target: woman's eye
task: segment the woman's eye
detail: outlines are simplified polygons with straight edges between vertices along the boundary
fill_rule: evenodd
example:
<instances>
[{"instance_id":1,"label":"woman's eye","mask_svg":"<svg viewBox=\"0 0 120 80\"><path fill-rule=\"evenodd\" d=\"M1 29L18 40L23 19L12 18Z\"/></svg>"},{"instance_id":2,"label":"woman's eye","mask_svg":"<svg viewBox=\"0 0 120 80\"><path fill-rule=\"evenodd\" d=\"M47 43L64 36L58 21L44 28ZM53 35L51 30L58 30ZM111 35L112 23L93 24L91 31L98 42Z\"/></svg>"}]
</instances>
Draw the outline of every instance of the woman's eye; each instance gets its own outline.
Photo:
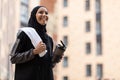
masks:
<instances>
[{"instance_id":1,"label":"woman's eye","mask_svg":"<svg viewBox=\"0 0 120 80\"><path fill-rule=\"evenodd\" d=\"M43 11L38 12L41 14L43 14Z\"/></svg>"},{"instance_id":2,"label":"woman's eye","mask_svg":"<svg viewBox=\"0 0 120 80\"><path fill-rule=\"evenodd\" d=\"M45 12L46 16L48 13L49 12Z\"/></svg>"}]
</instances>

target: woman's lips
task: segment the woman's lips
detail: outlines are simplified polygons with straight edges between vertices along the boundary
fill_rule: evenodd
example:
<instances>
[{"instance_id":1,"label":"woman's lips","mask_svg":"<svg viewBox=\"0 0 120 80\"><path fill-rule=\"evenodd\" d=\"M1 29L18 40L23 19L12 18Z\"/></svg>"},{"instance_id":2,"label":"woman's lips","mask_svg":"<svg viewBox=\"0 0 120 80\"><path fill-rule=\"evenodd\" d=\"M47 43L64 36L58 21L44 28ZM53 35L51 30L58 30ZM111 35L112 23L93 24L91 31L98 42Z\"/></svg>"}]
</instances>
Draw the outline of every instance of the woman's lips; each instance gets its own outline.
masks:
<instances>
[{"instance_id":1,"label":"woman's lips","mask_svg":"<svg viewBox=\"0 0 120 80\"><path fill-rule=\"evenodd\" d=\"M46 17L40 17L40 20L46 21Z\"/></svg>"},{"instance_id":2,"label":"woman's lips","mask_svg":"<svg viewBox=\"0 0 120 80\"><path fill-rule=\"evenodd\" d=\"M46 24L47 20L47 17L41 17L40 16L39 21L41 24Z\"/></svg>"}]
</instances>

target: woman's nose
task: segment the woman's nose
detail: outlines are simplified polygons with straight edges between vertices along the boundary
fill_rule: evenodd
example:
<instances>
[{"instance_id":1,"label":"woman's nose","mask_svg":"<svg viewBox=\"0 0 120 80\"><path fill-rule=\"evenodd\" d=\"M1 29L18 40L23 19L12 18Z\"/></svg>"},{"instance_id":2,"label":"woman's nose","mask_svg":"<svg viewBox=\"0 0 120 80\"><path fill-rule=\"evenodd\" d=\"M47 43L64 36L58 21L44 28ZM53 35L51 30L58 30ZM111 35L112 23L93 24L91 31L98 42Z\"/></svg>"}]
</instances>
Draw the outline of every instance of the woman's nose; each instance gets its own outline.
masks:
<instances>
[{"instance_id":1,"label":"woman's nose","mask_svg":"<svg viewBox=\"0 0 120 80\"><path fill-rule=\"evenodd\" d=\"M45 11L43 14L44 15L46 15Z\"/></svg>"}]
</instances>

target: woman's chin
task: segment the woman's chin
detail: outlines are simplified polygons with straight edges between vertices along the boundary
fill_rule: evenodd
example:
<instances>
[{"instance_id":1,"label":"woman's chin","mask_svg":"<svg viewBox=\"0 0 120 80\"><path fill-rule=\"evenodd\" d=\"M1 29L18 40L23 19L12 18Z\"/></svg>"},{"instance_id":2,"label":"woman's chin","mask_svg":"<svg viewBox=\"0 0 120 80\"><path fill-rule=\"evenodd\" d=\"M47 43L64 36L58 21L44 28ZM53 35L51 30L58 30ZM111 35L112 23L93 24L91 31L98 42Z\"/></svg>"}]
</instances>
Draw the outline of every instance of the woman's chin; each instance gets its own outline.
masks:
<instances>
[{"instance_id":1,"label":"woman's chin","mask_svg":"<svg viewBox=\"0 0 120 80\"><path fill-rule=\"evenodd\" d=\"M45 25L47 23L43 23L40 25Z\"/></svg>"},{"instance_id":2,"label":"woman's chin","mask_svg":"<svg viewBox=\"0 0 120 80\"><path fill-rule=\"evenodd\" d=\"M41 21L43 22L39 22L39 24L44 25L48 22L45 21Z\"/></svg>"},{"instance_id":3,"label":"woman's chin","mask_svg":"<svg viewBox=\"0 0 120 80\"><path fill-rule=\"evenodd\" d=\"M42 25L43 25L47 24L44 22L42 23L38 23Z\"/></svg>"}]
</instances>

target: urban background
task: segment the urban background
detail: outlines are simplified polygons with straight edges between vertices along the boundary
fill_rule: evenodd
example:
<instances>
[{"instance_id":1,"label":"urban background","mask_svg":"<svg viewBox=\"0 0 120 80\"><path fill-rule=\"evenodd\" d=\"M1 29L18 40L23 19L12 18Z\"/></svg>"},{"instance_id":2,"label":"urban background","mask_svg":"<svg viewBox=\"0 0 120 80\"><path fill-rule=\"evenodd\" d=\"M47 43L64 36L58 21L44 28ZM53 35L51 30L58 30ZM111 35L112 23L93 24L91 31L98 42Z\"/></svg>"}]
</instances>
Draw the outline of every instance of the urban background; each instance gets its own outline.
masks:
<instances>
[{"instance_id":1,"label":"urban background","mask_svg":"<svg viewBox=\"0 0 120 80\"><path fill-rule=\"evenodd\" d=\"M14 64L11 64L10 60L10 56L9 56L11 48L13 45L16 38L16 34L19 28L22 27L27 26L27 24L30 14L31 11L35 6L40 5L46 6L49 12L49 20L47 26L47 31L49 35L53 38L54 42L55 45L61 41L62 39L67 46L67 49L61 62L55 66L54 71L54 76L55 80L120 80L120 0L0 0L0 80L13 80L14 74Z\"/></svg>"}]
</instances>

